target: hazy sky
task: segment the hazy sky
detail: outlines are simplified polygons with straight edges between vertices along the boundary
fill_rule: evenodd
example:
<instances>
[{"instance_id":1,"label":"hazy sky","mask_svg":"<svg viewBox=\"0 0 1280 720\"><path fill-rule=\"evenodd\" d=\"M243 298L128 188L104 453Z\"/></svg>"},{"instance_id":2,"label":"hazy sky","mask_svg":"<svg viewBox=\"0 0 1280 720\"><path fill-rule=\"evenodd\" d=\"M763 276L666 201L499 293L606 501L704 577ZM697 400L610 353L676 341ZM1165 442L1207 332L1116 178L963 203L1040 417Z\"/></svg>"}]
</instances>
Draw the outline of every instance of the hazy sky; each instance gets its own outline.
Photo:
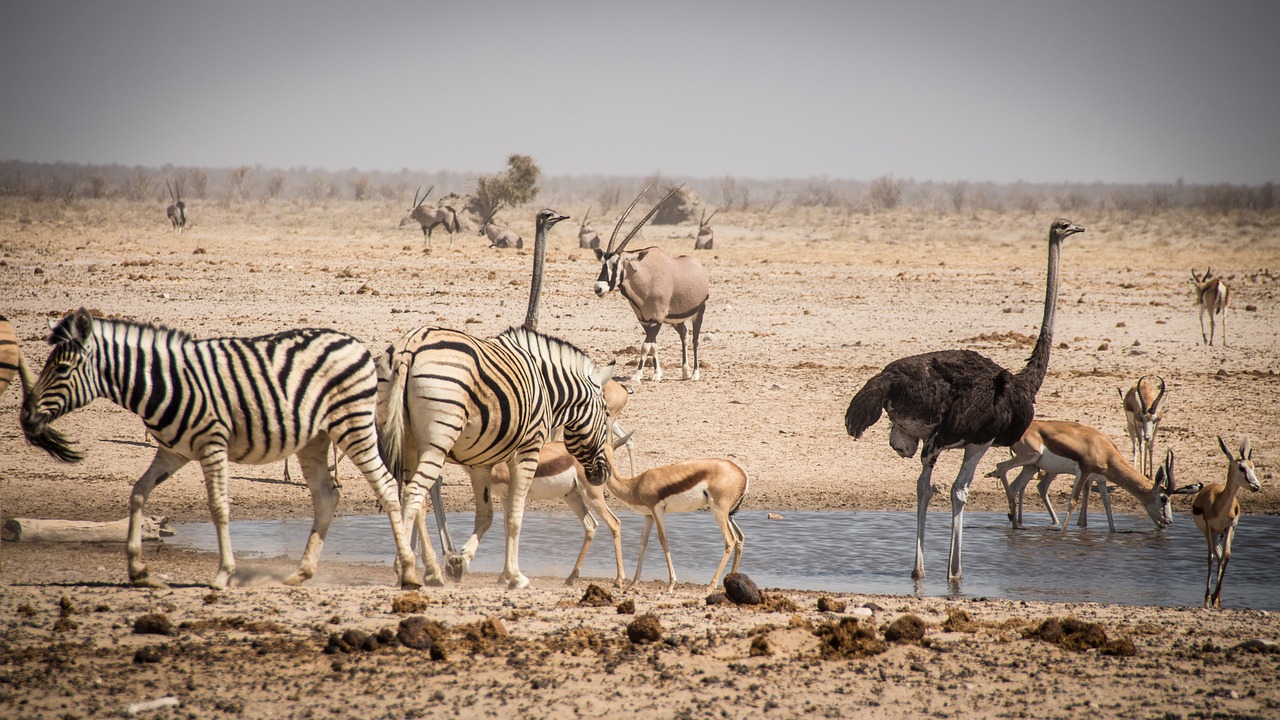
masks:
<instances>
[{"instance_id":1,"label":"hazy sky","mask_svg":"<svg viewBox=\"0 0 1280 720\"><path fill-rule=\"evenodd\" d=\"M887 174L915 180L1254 183L1280 179L1280 2L1091 0L1053 3L1012 0L859 3L801 0L580 2L319 2L304 0L240 2L3 0L0 4L0 159L51 162L343 169L495 172L512 152L532 155L548 174L667 175L869 179Z\"/></svg>"}]
</instances>

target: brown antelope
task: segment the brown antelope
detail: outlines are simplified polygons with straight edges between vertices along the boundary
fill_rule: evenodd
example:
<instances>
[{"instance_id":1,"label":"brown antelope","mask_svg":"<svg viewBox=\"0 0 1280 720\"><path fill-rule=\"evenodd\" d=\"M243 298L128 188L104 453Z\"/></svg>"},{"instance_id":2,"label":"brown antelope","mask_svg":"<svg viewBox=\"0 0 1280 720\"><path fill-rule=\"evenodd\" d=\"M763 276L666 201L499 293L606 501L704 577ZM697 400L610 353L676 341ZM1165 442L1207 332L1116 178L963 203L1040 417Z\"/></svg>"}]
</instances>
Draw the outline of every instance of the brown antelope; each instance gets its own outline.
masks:
<instances>
[{"instance_id":1,"label":"brown antelope","mask_svg":"<svg viewBox=\"0 0 1280 720\"><path fill-rule=\"evenodd\" d=\"M166 208L166 215L171 222L174 233L181 234L186 224L185 204L181 198L181 184L176 182L172 187L166 179L166 184L173 202Z\"/></svg>"},{"instance_id":2,"label":"brown antelope","mask_svg":"<svg viewBox=\"0 0 1280 720\"><path fill-rule=\"evenodd\" d=\"M712 212L710 216L707 216L705 206L702 212L702 217L699 223L699 228L694 247L695 250L709 250L714 249L714 231L709 224L714 215L718 213L718 210Z\"/></svg>"},{"instance_id":3,"label":"brown antelope","mask_svg":"<svg viewBox=\"0 0 1280 720\"><path fill-rule=\"evenodd\" d=\"M682 375L684 379L699 380L699 338L709 292L709 279L703 266L694 258L683 255L673 258L660 248L655 246L636 251L626 251L626 246L664 202L681 189L676 187L646 215L615 248L614 242L623 222L650 187L646 186L621 216L615 227L606 250L596 249L596 257L603 262L594 289L598 297L618 289L627 300L645 332L634 379L641 381L646 358L653 356L653 381L660 382L662 374L656 351L656 335L663 324L672 324L681 339L682 353ZM692 363L690 363L686 323L692 324Z\"/></svg>"},{"instance_id":4,"label":"brown antelope","mask_svg":"<svg viewBox=\"0 0 1280 720\"><path fill-rule=\"evenodd\" d=\"M460 226L457 214L453 207L445 205L438 208L424 203L434 188L433 184L419 201L418 196L419 188L415 190L414 205L409 209L410 217L419 223L423 233L429 242L435 227L443 225L444 229L449 233L451 247L454 234L459 231Z\"/></svg>"},{"instance_id":5,"label":"brown antelope","mask_svg":"<svg viewBox=\"0 0 1280 720\"><path fill-rule=\"evenodd\" d=\"M1227 343L1226 314L1230 298L1230 288L1223 279L1213 275L1211 269L1207 267L1204 275L1198 275L1193 269L1191 273L1197 299L1203 341L1210 346L1213 344L1217 316L1221 314L1223 327L1222 344L1225 348ZM1206 338L1204 331L1204 316L1208 311L1210 322L1210 331Z\"/></svg>"},{"instance_id":6,"label":"brown antelope","mask_svg":"<svg viewBox=\"0 0 1280 720\"><path fill-rule=\"evenodd\" d=\"M1247 487L1254 492L1262 490L1252 459L1252 451L1249 438L1245 438L1239 449L1238 455L1233 455L1219 435L1217 443L1229 462L1226 481L1222 483L1211 483L1204 485L1195 498L1191 510L1195 524L1204 534L1208 545L1207 572L1204 608L1220 608L1222 582L1230 559L1232 542L1241 511L1237 495L1240 489ZM1216 583L1211 594L1210 587L1214 578L1213 566L1215 558L1219 561Z\"/></svg>"},{"instance_id":7,"label":"brown antelope","mask_svg":"<svg viewBox=\"0 0 1280 720\"><path fill-rule=\"evenodd\" d=\"M1153 441L1163 415L1163 401L1166 391L1166 385L1163 378L1156 376L1155 380L1158 384L1158 389L1149 375L1143 375L1127 393L1120 392L1126 419L1126 433L1131 441L1134 465L1138 466L1144 475L1151 476L1153 469Z\"/></svg>"},{"instance_id":8,"label":"brown antelope","mask_svg":"<svg viewBox=\"0 0 1280 720\"><path fill-rule=\"evenodd\" d=\"M1008 471L1016 466L1023 468L1015 480L1004 486L1014 527L1022 527L1022 495L1027 484L1038 470L1045 470L1045 477L1038 486L1042 500L1056 523L1057 518L1047 497L1048 485L1057 474L1071 473L1075 478L1061 530L1066 530L1075 497L1086 492L1089 485L1096 485L1108 506L1108 518L1110 523L1109 500L1105 490L1107 482L1117 485L1138 499L1157 528L1163 529L1172 522L1171 495L1188 494L1200 490L1198 485L1177 490L1173 475L1173 453L1169 451L1164 463L1151 478L1143 475L1128 462L1109 437L1097 430L1078 423L1065 421L1033 420L1019 441L1011 445L1012 459L998 463L988 477L999 477L1004 484Z\"/></svg>"},{"instance_id":9,"label":"brown antelope","mask_svg":"<svg viewBox=\"0 0 1280 720\"><path fill-rule=\"evenodd\" d=\"M14 378L18 378L24 405L36 379L24 360L19 344L15 328L8 319L0 314L0 397L7 390Z\"/></svg>"},{"instance_id":10,"label":"brown antelope","mask_svg":"<svg viewBox=\"0 0 1280 720\"><path fill-rule=\"evenodd\" d=\"M620 476L612 459L612 450L607 450L612 470L605 483L607 488L615 497L644 518L636 571L632 581L638 583L651 529L656 524L669 575L668 591L673 590L677 580L666 536L663 519L666 513L687 512L709 508L724 538L724 553L707 589L714 590L731 555L734 559L730 572L737 572L744 543L744 535L732 516L737 512L748 490L749 480L742 468L728 459L710 458L687 461L649 469L631 477Z\"/></svg>"},{"instance_id":11,"label":"brown antelope","mask_svg":"<svg viewBox=\"0 0 1280 720\"><path fill-rule=\"evenodd\" d=\"M580 225L578 233L579 243L579 247L585 249L599 249L601 243L599 233L597 229L587 224L591 210L591 206L589 206Z\"/></svg>"},{"instance_id":12,"label":"brown antelope","mask_svg":"<svg viewBox=\"0 0 1280 720\"><path fill-rule=\"evenodd\" d=\"M523 238L511 228L497 226L493 223L497 210L496 209L485 217L480 225L479 235L487 236L490 241L490 248L509 249L523 249Z\"/></svg>"}]
</instances>

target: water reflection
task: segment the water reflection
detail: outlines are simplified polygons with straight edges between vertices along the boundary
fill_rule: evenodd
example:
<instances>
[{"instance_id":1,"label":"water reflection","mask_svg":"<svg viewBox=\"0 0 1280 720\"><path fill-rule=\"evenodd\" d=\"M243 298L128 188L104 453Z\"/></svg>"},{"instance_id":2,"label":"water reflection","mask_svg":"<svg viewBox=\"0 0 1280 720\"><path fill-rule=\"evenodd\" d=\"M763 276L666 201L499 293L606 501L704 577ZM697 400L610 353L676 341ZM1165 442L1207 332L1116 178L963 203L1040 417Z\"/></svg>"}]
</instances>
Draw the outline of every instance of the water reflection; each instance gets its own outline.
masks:
<instances>
[{"instance_id":1,"label":"water reflection","mask_svg":"<svg viewBox=\"0 0 1280 720\"><path fill-rule=\"evenodd\" d=\"M1013 531L1003 513L966 512L963 580L957 593L946 580L950 514L930 513L926 534L926 578L919 586L909 577L914 556L915 516L910 512L784 512L782 520L768 520L765 512L744 512L735 516L747 537L741 569L762 587L820 590L836 593L866 593L983 596L1018 600L1085 601L1135 605L1198 606L1203 602L1206 543L1188 515L1180 513L1163 533L1155 531L1146 516L1116 515L1117 534L1108 533L1103 516L1094 519L1100 526L1082 530L1072 526L1065 536L1031 516L1026 530ZM1280 516L1246 516L1241 520L1224 586L1224 606L1280 611ZM520 553L522 572L532 577L562 578L570 572L582 540L582 527L571 513L526 513ZM704 512L667 516L668 535L679 581L708 583L723 550L722 539L710 515ZM390 564L394 551L385 515L335 518L322 558ZM231 535L237 556L300 556L311 520L232 521ZM583 568L583 578L613 579L615 571L610 535L602 523ZM501 517L497 517L472 566L474 572L500 572L504 538ZM211 523L180 524L170 543L198 550L217 550ZM634 572L641 520L621 511L626 576ZM643 580L666 580L666 569L656 537L651 538ZM448 516L456 538L465 539L474 519L468 512Z\"/></svg>"}]
</instances>

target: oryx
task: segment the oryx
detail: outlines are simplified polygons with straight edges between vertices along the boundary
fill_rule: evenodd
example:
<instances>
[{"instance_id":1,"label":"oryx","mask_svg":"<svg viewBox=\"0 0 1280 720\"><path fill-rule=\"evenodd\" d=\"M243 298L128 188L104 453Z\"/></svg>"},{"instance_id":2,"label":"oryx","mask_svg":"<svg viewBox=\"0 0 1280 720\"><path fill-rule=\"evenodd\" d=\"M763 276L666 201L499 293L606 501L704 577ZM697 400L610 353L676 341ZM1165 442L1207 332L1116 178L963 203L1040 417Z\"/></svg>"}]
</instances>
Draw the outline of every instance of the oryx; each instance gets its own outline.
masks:
<instances>
[{"instance_id":1,"label":"oryx","mask_svg":"<svg viewBox=\"0 0 1280 720\"><path fill-rule=\"evenodd\" d=\"M497 226L492 222L498 209L496 209L485 217L481 223L479 235L488 237L491 248L510 249L523 249L523 238L511 228Z\"/></svg>"},{"instance_id":2,"label":"oryx","mask_svg":"<svg viewBox=\"0 0 1280 720\"><path fill-rule=\"evenodd\" d=\"M618 220L606 250L595 249L596 255L602 265L594 290L598 297L616 289L626 298L645 331L634 379L640 382L646 357L653 355L653 381L660 381L662 373L656 354L656 336L662 324L672 324L682 341L682 378L699 380L699 337L709 291L709 277L700 262L689 256L672 257L656 245L636 251L625 251L626 246L663 203L679 191L679 187L673 190L644 217L615 248L614 242L621 226L630 212L649 189L650 185L635 199ZM693 360L690 365L686 335L686 322L692 323Z\"/></svg>"},{"instance_id":3,"label":"oryx","mask_svg":"<svg viewBox=\"0 0 1280 720\"><path fill-rule=\"evenodd\" d=\"M180 183L175 183L176 189L166 179L166 185L173 201L166 209L166 214L172 225L173 229L177 234L181 234L186 224L185 204L181 199L181 188Z\"/></svg>"},{"instance_id":4,"label":"oryx","mask_svg":"<svg viewBox=\"0 0 1280 720\"><path fill-rule=\"evenodd\" d=\"M591 206L589 206L581 222L578 234L580 248L598 250L601 242L598 230L587 224L591 210Z\"/></svg>"},{"instance_id":5,"label":"oryx","mask_svg":"<svg viewBox=\"0 0 1280 720\"><path fill-rule=\"evenodd\" d=\"M443 225L445 230L450 234L450 247L452 243L454 233L459 232L460 226L456 211L450 206L442 206L438 208L424 203L434 188L433 184L419 201L418 194L420 187L415 191L414 204L409 210L410 216L420 224L423 233L429 241L435 227Z\"/></svg>"},{"instance_id":6,"label":"oryx","mask_svg":"<svg viewBox=\"0 0 1280 720\"><path fill-rule=\"evenodd\" d=\"M699 223L699 229L695 241L694 250L710 250L714 248L714 242L715 236L714 231L710 225L710 221L719 210L713 211L710 216L706 215L706 208L704 207L702 213L702 217Z\"/></svg>"}]
</instances>

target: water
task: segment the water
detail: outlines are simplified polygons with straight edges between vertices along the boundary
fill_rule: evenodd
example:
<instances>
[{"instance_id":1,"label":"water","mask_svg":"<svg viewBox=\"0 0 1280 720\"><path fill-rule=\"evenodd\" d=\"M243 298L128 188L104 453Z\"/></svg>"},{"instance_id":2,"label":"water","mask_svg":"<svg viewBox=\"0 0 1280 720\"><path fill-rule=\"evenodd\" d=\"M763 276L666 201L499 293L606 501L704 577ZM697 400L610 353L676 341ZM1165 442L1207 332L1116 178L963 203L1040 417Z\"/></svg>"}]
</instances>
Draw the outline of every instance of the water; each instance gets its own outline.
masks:
<instances>
[{"instance_id":1,"label":"water","mask_svg":"<svg viewBox=\"0 0 1280 720\"><path fill-rule=\"evenodd\" d=\"M964 577L957 593L946 581L950 515L931 512L926 529L926 578L919 591L926 596L960 596L1067 602L1086 601L1128 605L1199 606L1203 601L1207 544L1188 514L1178 514L1170 527L1158 533L1145 516L1116 515L1116 534L1109 533L1102 512L1090 518L1096 525L1082 531L1073 524L1065 535L1049 527L1043 513L1027 513L1028 529L1013 531L1003 513L967 512L964 535ZM760 587L871 594L915 594L918 588L909 575L914 561L915 516L913 512L835 512L791 511L780 520L768 520L765 512L744 512L734 516L747 537L741 567ZM1224 606L1280 611L1280 516L1246 516L1241 519L1224 586ZM566 577L582 542L582 527L570 512L530 512L525 514L520 553L522 572L531 577ZM708 512L668 515L666 523L678 580L707 584L724 550L720 534ZM321 559L390 564L395 552L385 515L338 517L333 523ZM298 560L310 525L309 519L231 522L232 543L238 558L286 556ZM615 573L611 535L602 523L582 569L582 577L611 580ZM473 572L500 573L505 540L500 511L472 563ZM177 525L177 534L165 542L200 551L217 550L211 522ZM642 521L638 516L622 511L625 576L633 575ZM666 580L666 569L655 530L646 555L643 580ZM469 513L450 513L451 531L459 544L469 536L474 517ZM431 538L439 553L438 537Z\"/></svg>"}]
</instances>

